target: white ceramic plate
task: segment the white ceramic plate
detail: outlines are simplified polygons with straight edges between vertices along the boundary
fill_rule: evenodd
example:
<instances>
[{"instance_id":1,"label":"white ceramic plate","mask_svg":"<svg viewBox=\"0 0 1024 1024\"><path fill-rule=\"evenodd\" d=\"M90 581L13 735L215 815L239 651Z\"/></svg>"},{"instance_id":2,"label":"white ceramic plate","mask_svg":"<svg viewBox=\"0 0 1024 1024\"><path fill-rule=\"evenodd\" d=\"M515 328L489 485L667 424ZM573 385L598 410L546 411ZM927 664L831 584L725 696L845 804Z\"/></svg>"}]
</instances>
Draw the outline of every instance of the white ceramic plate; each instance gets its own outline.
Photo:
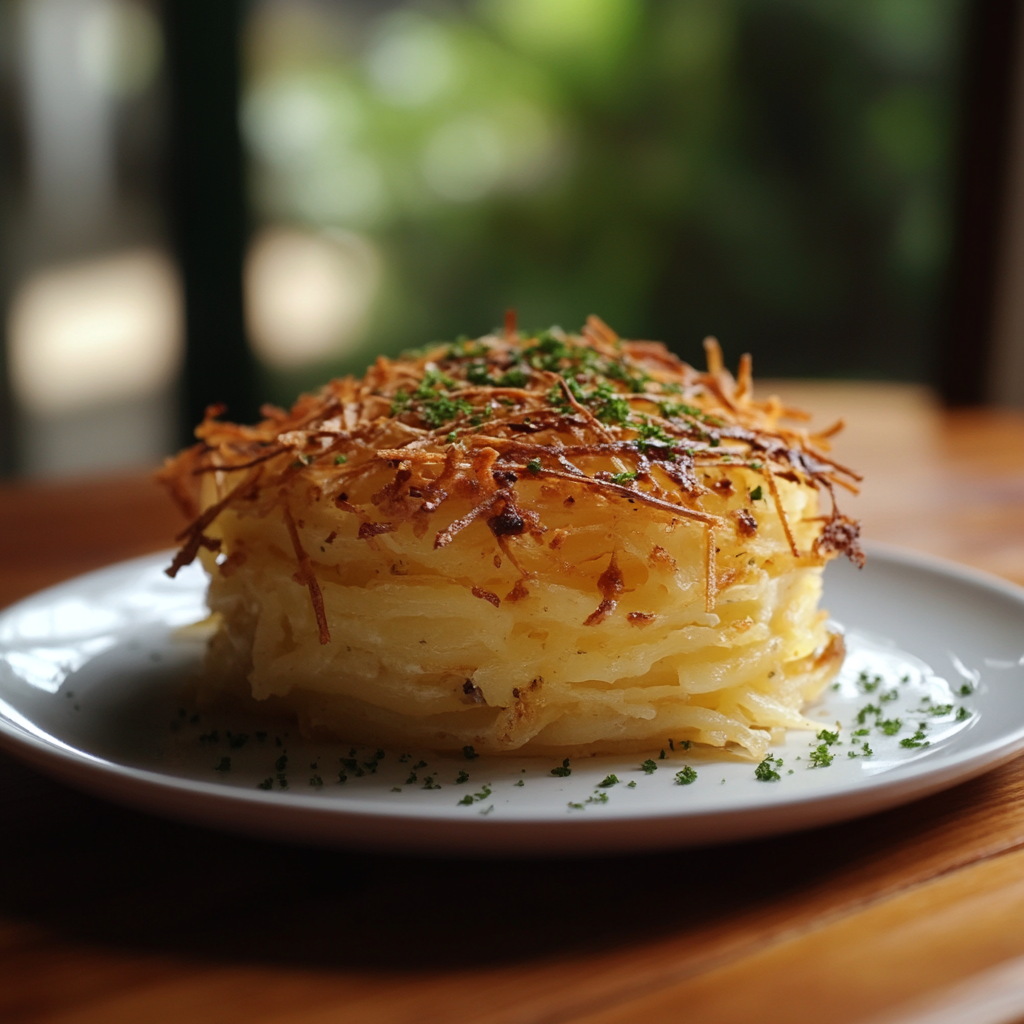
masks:
<instances>
[{"instance_id":1,"label":"white ceramic plate","mask_svg":"<svg viewBox=\"0 0 1024 1024\"><path fill-rule=\"evenodd\" d=\"M148 811L219 827L299 841L400 851L533 855L624 851L719 842L817 826L884 809L939 790L989 770L1024 748L1024 590L955 565L892 549L872 547L862 573L842 561L828 567L825 604L846 631L849 654L839 681L809 713L840 728L829 766L813 766L820 739L795 731L773 750L778 781L759 781L751 764L697 760L666 742L665 758L652 751L654 770L643 771L640 757L579 759L566 777L551 774L556 761L446 757L419 751L384 752L303 740L291 726L198 713L182 695L200 660L203 640L180 629L204 616L205 576L194 567L172 581L163 574L169 555L127 561L43 591L0 613L0 746L41 769L83 789ZM689 764L698 779L682 785L675 778ZM599 786L612 773L620 782Z\"/></svg>"}]
</instances>

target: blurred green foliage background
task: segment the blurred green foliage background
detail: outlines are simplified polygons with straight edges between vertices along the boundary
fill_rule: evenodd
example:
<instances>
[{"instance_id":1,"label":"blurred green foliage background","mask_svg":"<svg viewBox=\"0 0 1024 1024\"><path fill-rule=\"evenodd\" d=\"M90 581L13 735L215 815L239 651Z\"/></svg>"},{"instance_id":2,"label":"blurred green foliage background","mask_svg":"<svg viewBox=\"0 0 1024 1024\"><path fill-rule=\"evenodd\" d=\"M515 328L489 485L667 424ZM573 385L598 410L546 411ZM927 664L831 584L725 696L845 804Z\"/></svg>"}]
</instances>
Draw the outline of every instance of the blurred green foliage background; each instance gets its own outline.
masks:
<instances>
[{"instance_id":1,"label":"blurred green foliage background","mask_svg":"<svg viewBox=\"0 0 1024 1024\"><path fill-rule=\"evenodd\" d=\"M939 321L951 226L952 167L963 0L476 0L464 3L312 2L265 0L250 8L243 129L250 155L252 204L257 225L290 225L326 235L373 265L358 283L365 294L358 329L309 364L271 372L271 386L281 399L337 370L362 369L371 354L490 330L513 305L524 325L577 327L593 311L626 336L663 339L685 358L698 361L702 336L717 334L732 364L741 351L753 351L757 375L929 379Z\"/></svg>"}]
</instances>

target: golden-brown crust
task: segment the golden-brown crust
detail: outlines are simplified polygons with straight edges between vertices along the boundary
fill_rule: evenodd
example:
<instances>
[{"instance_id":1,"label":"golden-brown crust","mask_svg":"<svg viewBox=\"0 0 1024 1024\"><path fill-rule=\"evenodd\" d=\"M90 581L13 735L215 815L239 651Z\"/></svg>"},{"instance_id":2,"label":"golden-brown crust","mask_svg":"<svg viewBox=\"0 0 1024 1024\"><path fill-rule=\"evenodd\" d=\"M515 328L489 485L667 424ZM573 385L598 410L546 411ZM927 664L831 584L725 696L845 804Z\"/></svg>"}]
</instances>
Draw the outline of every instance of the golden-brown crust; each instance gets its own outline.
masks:
<instances>
[{"instance_id":1,"label":"golden-brown crust","mask_svg":"<svg viewBox=\"0 0 1024 1024\"><path fill-rule=\"evenodd\" d=\"M764 482L747 497L765 497L779 518L793 557L821 562L842 552L861 565L857 523L837 512L834 486L856 489L857 474L828 457L828 439L842 424L816 434L781 421L807 419L774 399L753 401L750 359L744 355L736 381L725 367L718 342L707 338L708 372L697 371L654 341L624 341L595 316L577 336L556 329L531 336L516 331L512 315L501 334L431 348L393 361L380 356L362 379L343 377L299 398L290 411L264 406L264 419L252 428L218 420L222 408L211 408L195 433L201 442L169 461L157 476L194 522L179 538L185 543L168 572L172 575L213 543L204 532L223 510L259 507L264 515L278 509L292 539L301 580L309 589L323 643L330 639L315 574L298 538L291 509L316 498L360 519L358 536L368 542L407 523L421 536L433 515L451 498L468 510L436 532L434 547L445 547L478 518L486 522L505 555L517 564L507 541L523 534L540 539L545 530L541 513L523 502L516 484L524 478L557 488L558 499L625 501L671 520L687 520L705 531L707 608L715 601L715 532L726 530L752 536L758 522L750 511L724 517L702 507L708 471L741 470ZM833 503L808 550L800 551L775 479L829 492ZM596 625L616 603L615 580L602 576L601 604L591 617ZM207 474L216 474L216 499L201 509L200 485ZM478 596L494 604L499 597L483 591Z\"/></svg>"}]
</instances>

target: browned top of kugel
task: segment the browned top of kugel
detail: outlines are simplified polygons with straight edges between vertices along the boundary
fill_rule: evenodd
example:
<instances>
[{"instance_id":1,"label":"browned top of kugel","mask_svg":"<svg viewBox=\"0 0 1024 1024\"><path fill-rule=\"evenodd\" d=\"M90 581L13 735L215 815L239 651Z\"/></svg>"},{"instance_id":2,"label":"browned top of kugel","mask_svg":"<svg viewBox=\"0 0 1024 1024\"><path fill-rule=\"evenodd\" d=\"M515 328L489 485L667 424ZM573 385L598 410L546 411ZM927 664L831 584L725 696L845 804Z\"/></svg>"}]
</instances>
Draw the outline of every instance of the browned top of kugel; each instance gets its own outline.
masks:
<instances>
[{"instance_id":1,"label":"browned top of kugel","mask_svg":"<svg viewBox=\"0 0 1024 1024\"><path fill-rule=\"evenodd\" d=\"M471 341L433 345L395 360L379 357L362 379L342 377L299 399L289 411L266 405L259 425L244 426L217 420L224 409L212 406L196 431L199 443L168 462L158 475L193 522L178 538L184 543L168 573L192 561L202 546L218 547L204 532L225 508L279 505L295 549L301 581L309 586L324 643L329 638L315 573L302 545L286 499L289 493L312 486L339 509L360 518L359 537L370 538L410 521L422 534L431 515L451 496L474 498L471 509L436 533L435 547L444 547L481 515L498 539L542 529L540 511L518 501L516 484L522 477L561 481L576 494L567 501L632 500L660 513L701 523L707 530L743 528L744 520L725 520L700 508L704 488L695 471L707 467L747 467L762 476L795 557L800 555L777 492L777 477L827 490L833 499L811 554L818 558L841 551L861 565L857 523L840 514L833 498L836 484L853 491L860 476L828 457L828 440L843 424L813 434L798 425L809 417L772 399L753 401L750 356L742 356L736 379L724 367L718 342L705 340L708 368L704 373L679 360L659 342L623 340L593 315L578 336L555 329L534 334L518 331L511 315L503 332ZM209 472L223 473L222 499L205 509L200 508L200 477ZM386 469L389 482L359 500L354 497ZM611 456L630 468L614 474L605 469Z\"/></svg>"}]
</instances>

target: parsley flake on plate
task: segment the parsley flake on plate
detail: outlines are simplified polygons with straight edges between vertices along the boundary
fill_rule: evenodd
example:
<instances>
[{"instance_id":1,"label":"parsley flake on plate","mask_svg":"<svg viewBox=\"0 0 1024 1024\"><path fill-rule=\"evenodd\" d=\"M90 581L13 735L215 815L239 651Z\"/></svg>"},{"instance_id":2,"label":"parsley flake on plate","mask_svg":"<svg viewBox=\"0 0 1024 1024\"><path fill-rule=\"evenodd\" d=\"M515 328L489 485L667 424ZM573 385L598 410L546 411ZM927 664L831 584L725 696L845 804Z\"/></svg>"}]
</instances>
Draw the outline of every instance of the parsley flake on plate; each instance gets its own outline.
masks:
<instances>
[{"instance_id":1,"label":"parsley flake on plate","mask_svg":"<svg viewBox=\"0 0 1024 1024\"><path fill-rule=\"evenodd\" d=\"M834 759L835 755L830 752L827 743L822 743L809 754L809 760L811 768L827 767L831 765Z\"/></svg>"}]
</instances>

